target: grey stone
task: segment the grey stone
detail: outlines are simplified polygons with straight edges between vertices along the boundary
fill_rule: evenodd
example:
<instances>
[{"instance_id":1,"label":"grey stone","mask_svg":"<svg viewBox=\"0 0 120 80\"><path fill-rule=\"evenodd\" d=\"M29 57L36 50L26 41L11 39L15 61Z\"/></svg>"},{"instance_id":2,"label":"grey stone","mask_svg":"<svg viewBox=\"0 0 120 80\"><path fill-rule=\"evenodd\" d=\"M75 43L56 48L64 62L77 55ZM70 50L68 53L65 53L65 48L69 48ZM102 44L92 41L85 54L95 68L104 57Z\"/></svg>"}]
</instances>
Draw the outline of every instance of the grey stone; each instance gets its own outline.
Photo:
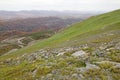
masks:
<instances>
[{"instance_id":1,"label":"grey stone","mask_svg":"<svg viewBox=\"0 0 120 80\"><path fill-rule=\"evenodd\" d=\"M65 52L61 52L60 54L59 52L57 56L61 56L65 54Z\"/></svg>"},{"instance_id":2,"label":"grey stone","mask_svg":"<svg viewBox=\"0 0 120 80\"><path fill-rule=\"evenodd\" d=\"M116 44L115 47L115 48L120 50L120 42Z\"/></svg>"},{"instance_id":3,"label":"grey stone","mask_svg":"<svg viewBox=\"0 0 120 80\"><path fill-rule=\"evenodd\" d=\"M86 54L86 52L85 52L81 50L82 51L78 51L72 54L72 56L77 57L84 57Z\"/></svg>"},{"instance_id":4,"label":"grey stone","mask_svg":"<svg viewBox=\"0 0 120 80\"><path fill-rule=\"evenodd\" d=\"M77 70L83 73L89 70L99 69L97 70L101 69L97 66L92 64L87 63L86 66L87 67L77 68Z\"/></svg>"},{"instance_id":5,"label":"grey stone","mask_svg":"<svg viewBox=\"0 0 120 80\"><path fill-rule=\"evenodd\" d=\"M83 60L90 58L89 57L89 53L85 53L87 52L80 50L82 51L78 51L72 54L73 57L78 57Z\"/></svg>"}]
</instances>

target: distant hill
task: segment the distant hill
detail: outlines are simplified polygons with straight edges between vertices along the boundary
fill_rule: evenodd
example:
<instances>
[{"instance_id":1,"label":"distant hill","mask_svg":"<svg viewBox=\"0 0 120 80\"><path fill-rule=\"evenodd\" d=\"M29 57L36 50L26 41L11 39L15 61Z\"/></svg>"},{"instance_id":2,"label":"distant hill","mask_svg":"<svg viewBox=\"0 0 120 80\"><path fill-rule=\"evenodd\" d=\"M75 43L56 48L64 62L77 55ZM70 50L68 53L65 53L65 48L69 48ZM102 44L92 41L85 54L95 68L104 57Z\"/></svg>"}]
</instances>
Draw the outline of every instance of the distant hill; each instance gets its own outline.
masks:
<instances>
[{"instance_id":1,"label":"distant hill","mask_svg":"<svg viewBox=\"0 0 120 80\"><path fill-rule=\"evenodd\" d=\"M75 22L81 21L83 19L79 18L71 18L63 19L55 17L41 17L39 18L30 18L24 19L12 20L0 22L0 32L5 31L16 30L30 32L37 30L38 30L52 29L50 30L55 29L53 30L57 29L56 30L62 27L64 27L71 24Z\"/></svg>"},{"instance_id":2,"label":"distant hill","mask_svg":"<svg viewBox=\"0 0 120 80\"><path fill-rule=\"evenodd\" d=\"M0 34L1 32L0 37L1 39L0 40L3 39L5 39L6 36L12 36L16 35L17 32L17 35L21 33L22 36L22 33L31 33L49 30L49 31L53 31L54 33L63 28L67 27L67 26L80 21L84 19L80 18L69 18L63 19L55 17L40 17L38 18L32 18L20 19L14 20L14 19L6 21L5 20L1 20L0 23ZM12 33L10 35L8 33ZM5 37L4 35L6 34L6 35Z\"/></svg>"},{"instance_id":3,"label":"distant hill","mask_svg":"<svg viewBox=\"0 0 120 80\"><path fill-rule=\"evenodd\" d=\"M0 11L0 19L6 20L13 19L20 19L31 18L46 17L52 17L67 18L79 18L77 17L82 18L87 18L94 15L99 14L101 13L99 12L86 12L72 11L46 11L42 10L44 11L40 10L42 11L32 10L30 11Z\"/></svg>"}]
</instances>

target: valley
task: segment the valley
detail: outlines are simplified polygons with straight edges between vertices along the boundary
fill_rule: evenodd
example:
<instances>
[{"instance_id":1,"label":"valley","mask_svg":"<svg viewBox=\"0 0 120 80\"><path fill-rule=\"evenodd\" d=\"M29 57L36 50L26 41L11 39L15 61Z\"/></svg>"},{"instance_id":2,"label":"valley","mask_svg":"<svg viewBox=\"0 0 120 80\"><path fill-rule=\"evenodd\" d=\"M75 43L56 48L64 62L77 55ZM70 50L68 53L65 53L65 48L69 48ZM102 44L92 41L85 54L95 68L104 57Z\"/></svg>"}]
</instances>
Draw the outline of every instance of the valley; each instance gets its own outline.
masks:
<instances>
[{"instance_id":1,"label":"valley","mask_svg":"<svg viewBox=\"0 0 120 80\"><path fill-rule=\"evenodd\" d=\"M80 21L84 19L82 18L64 18L66 19L55 17L36 17L38 18L34 17L32 18L28 17L30 18L23 18L25 19L17 18L12 18L8 20L6 19L4 20L3 18L0 22L0 51L1 55L6 53L10 51L10 52L16 50L17 50L26 46L30 46L27 44L30 44L34 42L38 42L36 41L39 40L45 39L49 37L50 37L56 33L61 29L65 28L74 23ZM7 48L4 51L4 49L6 46Z\"/></svg>"}]
</instances>

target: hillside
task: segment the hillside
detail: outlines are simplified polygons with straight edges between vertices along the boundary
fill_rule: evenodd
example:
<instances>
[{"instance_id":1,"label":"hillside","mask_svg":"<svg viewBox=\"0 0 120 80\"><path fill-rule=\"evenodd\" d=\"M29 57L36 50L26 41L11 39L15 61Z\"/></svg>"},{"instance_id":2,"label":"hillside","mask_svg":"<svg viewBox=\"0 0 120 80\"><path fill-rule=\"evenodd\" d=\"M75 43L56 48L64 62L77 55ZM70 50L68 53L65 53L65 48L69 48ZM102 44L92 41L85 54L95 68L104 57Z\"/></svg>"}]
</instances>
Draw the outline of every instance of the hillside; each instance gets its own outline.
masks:
<instances>
[{"instance_id":1,"label":"hillside","mask_svg":"<svg viewBox=\"0 0 120 80\"><path fill-rule=\"evenodd\" d=\"M69 43L69 41L72 46L71 40L72 42L77 39L78 39L77 41L82 40L83 43L84 41L84 39L90 36L92 37L93 36L97 34L100 34L100 30L102 34L103 32L101 31L105 31L102 29L108 30L106 29L110 27L109 26L116 24L115 25L117 24L118 26L115 26L118 28L111 27L114 29L115 29L119 30L119 22L120 18L119 16L120 10L118 10L116 11L104 14L97 16L92 17L87 20L84 21L73 25L70 27L62 31L50 38L41 42L41 41L33 45L34 46L27 47L24 49L22 49L16 53L23 53L28 51L29 52L33 52L40 49L40 48L52 46L53 48L56 45L60 46L59 45L59 44L61 45L66 43L66 45L63 46L67 46L67 42L68 43ZM75 45L76 41L74 44L73 42L73 45ZM80 43L82 42L79 42L76 44ZM83 36L84 35L86 36ZM82 37L84 38L81 38ZM68 45L69 47L69 44Z\"/></svg>"},{"instance_id":2,"label":"hillside","mask_svg":"<svg viewBox=\"0 0 120 80\"><path fill-rule=\"evenodd\" d=\"M15 20L13 19L5 21L7 20L1 20L0 23L0 41L5 39L11 36L17 35L21 35L27 33L39 32L41 31L50 30L54 32L55 32L61 29L62 28L67 27L67 26L72 24L76 22L78 22L84 19L78 18L69 18L63 19L55 17L37 17L39 18L35 18L19 19ZM11 33L11 35L8 34Z\"/></svg>"},{"instance_id":3,"label":"hillside","mask_svg":"<svg viewBox=\"0 0 120 80\"><path fill-rule=\"evenodd\" d=\"M20 19L22 18L16 19L4 20L0 20L0 55L2 55L8 52L17 48L18 50L19 48L18 47L21 47L27 46L27 45L32 43L30 42L35 42L35 40L39 40L39 39L41 40L47 38L51 36L61 29L67 27L72 24L76 22L78 22L82 20L82 18L68 18L64 19L56 17L39 17L35 18L30 18ZM22 41L22 45L21 43ZM17 46L19 46L17 47L16 46ZM8 48L5 48L6 47Z\"/></svg>"},{"instance_id":4,"label":"hillside","mask_svg":"<svg viewBox=\"0 0 120 80\"><path fill-rule=\"evenodd\" d=\"M111 12L92 17L79 23L74 24L64 30L61 31L56 34L48 39L43 40L36 43L32 45L19 50L13 53L4 56L0 56L1 63L0 64L1 65L0 74L1 79L8 79L8 78L12 80L15 79L20 79L35 80L33 79L48 80L56 79L61 80L65 79L68 80L97 80L95 79L102 80L119 80L120 78L120 34L120 10L116 10L116 11Z\"/></svg>"}]
</instances>

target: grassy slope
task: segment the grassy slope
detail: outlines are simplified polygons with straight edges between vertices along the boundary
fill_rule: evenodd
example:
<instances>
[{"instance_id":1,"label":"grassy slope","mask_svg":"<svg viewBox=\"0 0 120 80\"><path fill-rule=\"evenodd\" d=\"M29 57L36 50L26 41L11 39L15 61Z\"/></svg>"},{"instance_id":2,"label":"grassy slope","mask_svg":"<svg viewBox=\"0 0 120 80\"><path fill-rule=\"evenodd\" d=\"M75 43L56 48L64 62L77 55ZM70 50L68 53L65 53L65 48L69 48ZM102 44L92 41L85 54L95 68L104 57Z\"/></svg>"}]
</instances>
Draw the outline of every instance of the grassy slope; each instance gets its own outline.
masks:
<instances>
[{"instance_id":1,"label":"grassy slope","mask_svg":"<svg viewBox=\"0 0 120 80\"><path fill-rule=\"evenodd\" d=\"M119 34L120 32L120 22L115 22L117 23L114 23L105 27L98 30L87 32L77 36L73 38L72 39L72 40L65 42L67 43L62 44L62 46L68 45L71 46L77 46L82 44L91 43L96 43L97 42L98 43L103 42L107 42L113 40L113 38L118 38L116 39L120 38ZM109 35L110 34L115 34L113 35ZM104 36L100 36L103 35L104 34ZM105 35L106 33L107 35Z\"/></svg>"},{"instance_id":2,"label":"grassy slope","mask_svg":"<svg viewBox=\"0 0 120 80\"><path fill-rule=\"evenodd\" d=\"M57 45L59 45L63 43L67 43L65 42L70 41L77 39L75 40L79 40L80 37L85 37L81 35L87 33L91 34L89 36L93 35L97 33L100 33L99 30L104 28L115 24L119 24L120 20L120 10L117 10L109 13L108 13L97 16L92 17L82 22L78 23L75 24L68 28L63 31L62 31L50 38L36 43L36 44L33 45L20 50L10 55L6 56L3 56L7 58L7 57L19 55L26 53L30 53L40 49L41 48L49 47L53 47ZM115 28L120 29L119 25Z\"/></svg>"},{"instance_id":3,"label":"grassy slope","mask_svg":"<svg viewBox=\"0 0 120 80\"><path fill-rule=\"evenodd\" d=\"M51 30L50 32L50 30L46 30L46 31L35 32L30 34L24 35L23 34L23 38L25 35L26 37L30 36L31 38L36 40L43 39L47 38L53 35L54 33L55 32Z\"/></svg>"}]
</instances>

